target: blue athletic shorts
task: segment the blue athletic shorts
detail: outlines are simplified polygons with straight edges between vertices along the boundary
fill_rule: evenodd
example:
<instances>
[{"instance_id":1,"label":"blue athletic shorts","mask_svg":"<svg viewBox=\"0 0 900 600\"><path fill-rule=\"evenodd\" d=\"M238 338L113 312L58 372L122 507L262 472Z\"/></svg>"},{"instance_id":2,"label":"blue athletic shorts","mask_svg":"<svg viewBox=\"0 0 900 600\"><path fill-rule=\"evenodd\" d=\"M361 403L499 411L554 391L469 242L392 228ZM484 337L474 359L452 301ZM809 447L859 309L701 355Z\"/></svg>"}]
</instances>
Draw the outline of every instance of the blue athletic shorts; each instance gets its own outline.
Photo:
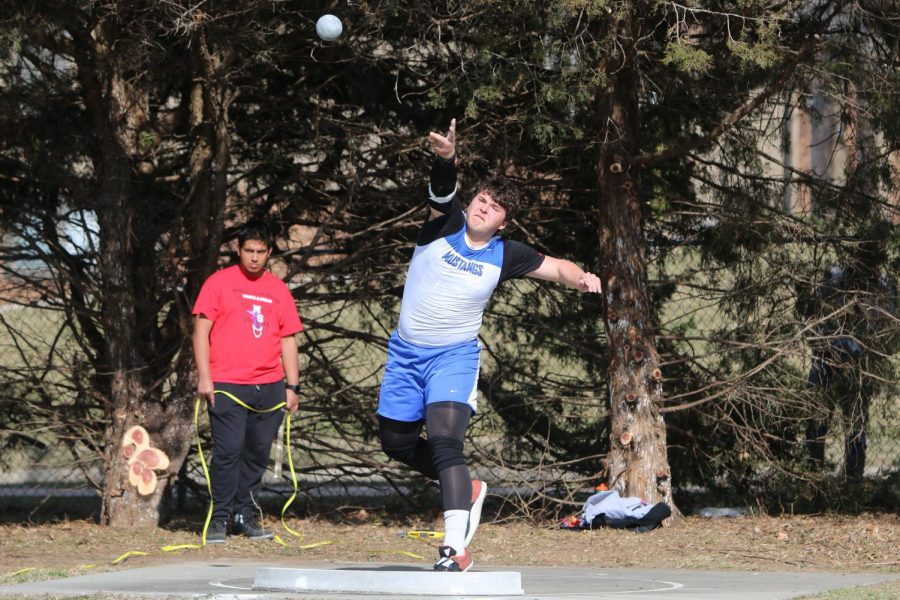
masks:
<instances>
[{"instance_id":1,"label":"blue athletic shorts","mask_svg":"<svg viewBox=\"0 0 900 600\"><path fill-rule=\"evenodd\" d=\"M467 403L474 413L477 409L477 386L481 346L477 339L451 346L434 348L422 347L406 342L394 331L388 345L388 356L379 396L378 414L398 421L413 422L425 419L425 407L433 402L450 401Z\"/></svg>"}]
</instances>

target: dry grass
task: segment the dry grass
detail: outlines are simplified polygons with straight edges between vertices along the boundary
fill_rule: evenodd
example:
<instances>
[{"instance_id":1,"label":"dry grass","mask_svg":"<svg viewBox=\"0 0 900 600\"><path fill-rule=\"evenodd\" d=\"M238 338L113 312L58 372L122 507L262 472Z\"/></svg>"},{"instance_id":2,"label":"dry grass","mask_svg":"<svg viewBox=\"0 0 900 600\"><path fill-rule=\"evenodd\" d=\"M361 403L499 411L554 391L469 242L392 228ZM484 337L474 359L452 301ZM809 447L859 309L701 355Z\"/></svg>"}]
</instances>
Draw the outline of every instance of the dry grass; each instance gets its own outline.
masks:
<instances>
[{"instance_id":1,"label":"dry grass","mask_svg":"<svg viewBox=\"0 0 900 600\"><path fill-rule=\"evenodd\" d=\"M679 526L642 534L616 530L574 531L559 530L553 523L542 526L521 522L482 525L471 548L481 566L522 565L713 569L800 571L867 571L900 572L900 516L882 515L845 516L747 517L727 519L686 518ZM162 551L161 546L199 542L196 532L186 527L158 528L147 531L112 529L85 520L35 525L0 525L0 584L16 580L65 576L91 569L122 569L195 560L238 558L261 560L271 563L310 562L431 562L436 554L434 540L416 540L400 535L404 530L438 528L439 522L406 523L405 528L384 523L378 515L360 511L344 516L341 524L321 519L288 520L289 527L303 534L301 541L287 533L279 523L271 523L288 546L231 537L225 545L168 553ZM130 557L116 566L110 563L130 550L148 553ZM28 568L35 569L11 579L10 574ZM303 545L330 542L307 549Z\"/></svg>"}]
</instances>

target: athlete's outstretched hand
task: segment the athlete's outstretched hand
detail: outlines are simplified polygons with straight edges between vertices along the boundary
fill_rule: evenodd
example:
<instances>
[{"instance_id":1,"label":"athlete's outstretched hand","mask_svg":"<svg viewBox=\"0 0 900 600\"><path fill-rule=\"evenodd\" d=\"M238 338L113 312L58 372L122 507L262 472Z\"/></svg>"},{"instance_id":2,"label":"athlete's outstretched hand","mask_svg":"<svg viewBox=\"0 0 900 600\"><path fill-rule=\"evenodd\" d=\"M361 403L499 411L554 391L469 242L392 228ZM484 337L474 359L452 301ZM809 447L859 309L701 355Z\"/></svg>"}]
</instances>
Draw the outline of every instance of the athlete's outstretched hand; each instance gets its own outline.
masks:
<instances>
[{"instance_id":1,"label":"athlete's outstretched hand","mask_svg":"<svg viewBox=\"0 0 900 600\"><path fill-rule=\"evenodd\" d=\"M577 287L581 292L602 293L602 288L599 277L586 271L578 280Z\"/></svg>"},{"instance_id":2,"label":"athlete's outstretched hand","mask_svg":"<svg viewBox=\"0 0 900 600\"><path fill-rule=\"evenodd\" d=\"M432 145L434 152L443 158L449 160L455 155L455 143L456 135L455 131L456 125L456 120L452 118L448 132L445 136L435 132L429 132L429 139Z\"/></svg>"}]
</instances>

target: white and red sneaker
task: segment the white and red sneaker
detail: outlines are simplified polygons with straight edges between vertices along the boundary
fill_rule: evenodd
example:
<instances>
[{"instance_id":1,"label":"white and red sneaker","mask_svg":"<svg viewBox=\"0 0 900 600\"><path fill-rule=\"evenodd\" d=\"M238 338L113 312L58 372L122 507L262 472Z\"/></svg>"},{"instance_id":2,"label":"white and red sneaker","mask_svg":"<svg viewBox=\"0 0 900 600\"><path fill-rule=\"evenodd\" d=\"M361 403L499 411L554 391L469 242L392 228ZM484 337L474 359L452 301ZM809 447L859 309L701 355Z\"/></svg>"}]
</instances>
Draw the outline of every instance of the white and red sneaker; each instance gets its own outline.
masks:
<instances>
[{"instance_id":1,"label":"white and red sneaker","mask_svg":"<svg viewBox=\"0 0 900 600\"><path fill-rule=\"evenodd\" d=\"M439 553L440 557L433 567L434 571L453 572L464 572L469 570L474 564L471 554L467 549L462 555L457 555L456 551L450 546L439 546Z\"/></svg>"},{"instance_id":2,"label":"white and red sneaker","mask_svg":"<svg viewBox=\"0 0 900 600\"><path fill-rule=\"evenodd\" d=\"M487 491L487 487L484 481L472 479L472 491L471 504L464 542L467 548L474 536L480 522L480 518L483 505Z\"/></svg>"}]
</instances>

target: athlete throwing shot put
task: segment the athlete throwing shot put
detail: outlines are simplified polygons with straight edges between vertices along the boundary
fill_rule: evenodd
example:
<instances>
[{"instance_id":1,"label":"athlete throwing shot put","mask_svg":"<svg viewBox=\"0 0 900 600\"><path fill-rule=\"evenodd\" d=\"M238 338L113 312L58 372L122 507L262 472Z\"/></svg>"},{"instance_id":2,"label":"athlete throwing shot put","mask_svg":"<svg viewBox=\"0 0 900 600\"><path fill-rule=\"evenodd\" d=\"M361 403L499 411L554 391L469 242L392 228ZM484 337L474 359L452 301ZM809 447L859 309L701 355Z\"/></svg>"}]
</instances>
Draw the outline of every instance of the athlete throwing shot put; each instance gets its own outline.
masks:
<instances>
[{"instance_id":1,"label":"athlete throwing shot put","mask_svg":"<svg viewBox=\"0 0 900 600\"><path fill-rule=\"evenodd\" d=\"M466 208L457 197L455 133L456 122L452 120L447 136L432 132L428 137L436 155L431 168L429 194L429 216L419 233L404 289L398 327L390 339L378 407L381 445L387 455L440 482L446 534L433 570L463 572L474 566L468 546L476 531L487 489L483 481L472 480L463 455L464 436L472 414L476 411L477 381L481 346L478 340L484 310L496 286L506 280L525 276L558 282L583 292L600 293L600 279L569 261L542 255L524 244L502 239L497 235L512 220L520 200L520 193L510 180L497 176L482 183ZM421 436L423 425L428 438Z\"/></svg>"}]
</instances>

